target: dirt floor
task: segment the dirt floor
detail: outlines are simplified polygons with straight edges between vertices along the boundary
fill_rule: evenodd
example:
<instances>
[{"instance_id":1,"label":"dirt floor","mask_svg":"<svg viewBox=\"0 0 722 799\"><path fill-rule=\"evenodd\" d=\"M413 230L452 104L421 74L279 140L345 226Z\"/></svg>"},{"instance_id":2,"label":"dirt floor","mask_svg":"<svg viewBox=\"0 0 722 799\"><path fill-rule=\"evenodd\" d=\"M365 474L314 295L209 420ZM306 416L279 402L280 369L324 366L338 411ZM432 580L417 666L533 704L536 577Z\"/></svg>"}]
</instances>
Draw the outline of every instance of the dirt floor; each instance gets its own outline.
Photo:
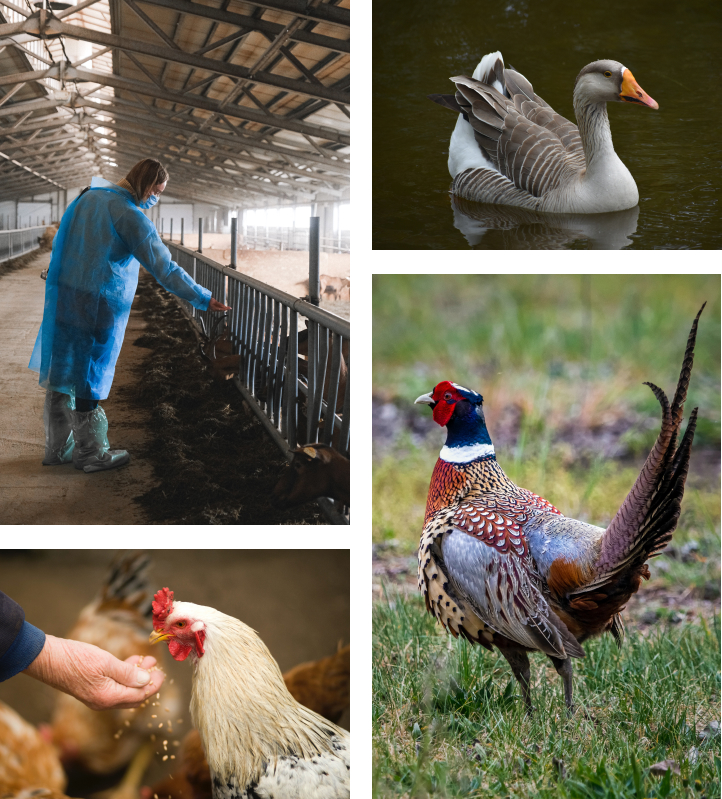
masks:
<instances>
[{"instance_id":1,"label":"dirt floor","mask_svg":"<svg viewBox=\"0 0 722 799\"><path fill-rule=\"evenodd\" d=\"M153 586L169 586L178 599L211 606L243 621L259 633L284 672L298 663L333 655L339 642L350 643L350 563L348 550L271 551L267 550L182 550L173 548L151 552L154 563L150 573ZM0 555L0 588L23 607L27 620L49 634L63 637L73 625L82 609L102 586L113 551L66 550L62 551L1 550ZM27 720L35 725L49 721L58 692L22 673L0 685L0 699L18 711ZM182 707L188 708L192 670L190 664L169 661L166 672L183 691ZM168 763L164 764L157 754L145 785L169 775ZM186 732L191 721L186 712L186 724L177 728L178 738ZM350 730L350 714L346 711L340 725ZM87 791L67 791L70 796L85 796ZM103 784L91 785L94 791L108 786Z\"/></svg>"},{"instance_id":2,"label":"dirt floor","mask_svg":"<svg viewBox=\"0 0 722 799\"><path fill-rule=\"evenodd\" d=\"M197 342L176 302L147 275L142 280L133 306L110 397L102 403L109 421L110 446L131 452L131 464L120 469L86 475L70 465L43 467L44 437L42 417L45 392L27 365L42 317L45 284L38 275L49 264L49 251L0 272L0 332L3 356L0 360L0 375L5 401L0 407L0 518L3 524L125 524L164 523L326 524L315 502L291 511L278 511L268 498L287 462L232 385L214 383L198 354Z\"/></svg>"},{"instance_id":3,"label":"dirt floor","mask_svg":"<svg viewBox=\"0 0 722 799\"><path fill-rule=\"evenodd\" d=\"M151 417L146 445L142 453L153 465L155 485L137 499L150 521L160 523L245 524L326 524L325 519L314 502L285 512L275 506L270 495L282 471L287 468L285 458L231 382L214 380L207 362L201 358L197 342L189 323L174 298L146 274L141 278L137 306L146 323L146 334L134 344L152 348L137 369L133 402L139 413L148 408Z\"/></svg>"}]
</instances>

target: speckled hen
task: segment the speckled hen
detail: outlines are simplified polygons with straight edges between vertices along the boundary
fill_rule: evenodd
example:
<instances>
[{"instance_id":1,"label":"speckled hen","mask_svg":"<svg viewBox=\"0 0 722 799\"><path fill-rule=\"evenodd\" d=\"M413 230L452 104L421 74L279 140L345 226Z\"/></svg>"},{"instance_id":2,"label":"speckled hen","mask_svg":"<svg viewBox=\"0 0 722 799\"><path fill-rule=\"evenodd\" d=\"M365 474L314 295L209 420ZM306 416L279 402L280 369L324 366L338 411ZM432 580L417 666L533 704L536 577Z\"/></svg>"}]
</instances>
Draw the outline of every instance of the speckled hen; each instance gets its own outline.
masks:
<instances>
[{"instance_id":1,"label":"speckled hen","mask_svg":"<svg viewBox=\"0 0 722 799\"><path fill-rule=\"evenodd\" d=\"M593 636L609 631L621 647L624 630L620 612L650 573L646 562L668 544L678 521L698 411L693 409L683 438L677 445L691 372L698 321L704 304L692 326L677 387L671 405L661 389L647 382L662 407L662 427L655 444L629 494L606 530L571 518L531 491L516 486L499 467L483 415L481 394L445 380L415 402L432 406L434 421L447 428L447 438L433 472L427 500L425 522L419 548L419 587L425 597L427 608L448 631L487 648L498 647L520 683L527 708L531 712L529 651L541 651L549 657L563 680L567 707L572 712L572 660L585 656L581 643Z\"/></svg>"}]
</instances>

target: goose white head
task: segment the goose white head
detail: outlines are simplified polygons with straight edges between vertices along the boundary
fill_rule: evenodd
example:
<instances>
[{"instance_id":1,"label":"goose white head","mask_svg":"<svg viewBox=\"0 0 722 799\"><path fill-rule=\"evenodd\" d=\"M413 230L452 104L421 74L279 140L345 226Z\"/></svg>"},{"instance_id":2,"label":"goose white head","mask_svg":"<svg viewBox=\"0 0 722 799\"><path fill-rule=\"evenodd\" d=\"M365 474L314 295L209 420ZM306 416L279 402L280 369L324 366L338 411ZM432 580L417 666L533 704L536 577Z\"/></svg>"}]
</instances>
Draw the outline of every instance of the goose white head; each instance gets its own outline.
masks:
<instances>
[{"instance_id":1,"label":"goose white head","mask_svg":"<svg viewBox=\"0 0 722 799\"><path fill-rule=\"evenodd\" d=\"M600 60L589 64L582 69L576 79L574 93L575 101L580 98L586 104L610 102L627 102L647 106L656 110L660 106L639 86L630 70L617 61L611 60Z\"/></svg>"}]
</instances>

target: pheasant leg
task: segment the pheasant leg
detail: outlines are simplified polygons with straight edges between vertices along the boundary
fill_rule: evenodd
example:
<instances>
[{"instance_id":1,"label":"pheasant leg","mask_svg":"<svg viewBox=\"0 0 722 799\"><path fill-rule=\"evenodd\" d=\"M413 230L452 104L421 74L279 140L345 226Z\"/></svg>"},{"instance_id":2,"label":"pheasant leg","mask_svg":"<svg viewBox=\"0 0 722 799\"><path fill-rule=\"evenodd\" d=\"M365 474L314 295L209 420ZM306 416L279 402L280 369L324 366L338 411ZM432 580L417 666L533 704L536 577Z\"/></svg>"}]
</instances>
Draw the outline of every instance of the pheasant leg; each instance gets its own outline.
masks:
<instances>
[{"instance_id":1,"label":"pheasant leg","mask_svg":"<svg viewBox=\"0 0 722 799\"><path fill-rule=\"evenodd\" d=\"M562 659L549 656L557 672L563 680L565 699L568 714L571 715L574 713L575 707L572 700L572 682L573 672L571 658Z\"/></svg>"},{"instance_id":2,"label":"pheasant leg","mask_svg":"<svg viewBox=\"0 0 722 799\"><path fill-rule=\"evenodd\" d=\"M500 649L501 652L508 662L516 679L520 683L523 697L527 710L527 715L531 715L535 709L532 704L530 690L530 665L527 653L522 650L514 650Z\"/></svg>"}]
</instances>

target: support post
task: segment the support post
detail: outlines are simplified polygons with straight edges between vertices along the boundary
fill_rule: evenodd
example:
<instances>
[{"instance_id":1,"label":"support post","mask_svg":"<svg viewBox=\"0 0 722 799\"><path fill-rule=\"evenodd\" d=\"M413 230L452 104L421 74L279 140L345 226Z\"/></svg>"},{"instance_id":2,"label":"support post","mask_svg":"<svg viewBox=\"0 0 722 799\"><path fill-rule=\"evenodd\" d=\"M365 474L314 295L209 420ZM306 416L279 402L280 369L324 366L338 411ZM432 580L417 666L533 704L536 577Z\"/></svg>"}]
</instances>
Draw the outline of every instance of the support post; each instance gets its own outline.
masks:
<instances>
[{"instance_id":1,"label":"support post","mask_svg":"<svg viewBox=\"0 0 722 799\"><path fill-rule=\"evenodd\" d=\"M173 238L173 219L171 216L170 225L170 239L172 242Z\"/></svg>"},{"instance_id":2,"label":"support post","mask_svg":"<svg viewBox=\"0 0 722 799\"><path fill-rule=\"evenodd\" d=\"M199 218L198 223L198 252L202 254L203 248L203 228L204 226L203 222L203 218Z\"/></svg>"},{"instance_id":3,"label":"support post","mask_svg":"<svg viewBox=\"0 0 722 799\"><path fill-rule=\"evenodd\" d=\"M237 269L237 218L233 217L231 220L231 268Z\"/></svg>"},{"instance_id":4,"label":"support post","mask_svg":"<svg viewBox=\"0 0 722 799\"><path fill-rule=\"evenodd\" d=\"M184 246L184 217L181 217L181 223L180 242L181 246Z\"/></svg>"},{"instance_id":5,"label":"support post","mask_svg":"<svg viewBox=\"0 0 722 799\"><path fill-rule=\"evenodd\" d=\"M314 305L318 306L320 302L320 290L319 251L319 216L311 216L310 221L309 250L309 301Z\"/></svg>"}]
</instances>

